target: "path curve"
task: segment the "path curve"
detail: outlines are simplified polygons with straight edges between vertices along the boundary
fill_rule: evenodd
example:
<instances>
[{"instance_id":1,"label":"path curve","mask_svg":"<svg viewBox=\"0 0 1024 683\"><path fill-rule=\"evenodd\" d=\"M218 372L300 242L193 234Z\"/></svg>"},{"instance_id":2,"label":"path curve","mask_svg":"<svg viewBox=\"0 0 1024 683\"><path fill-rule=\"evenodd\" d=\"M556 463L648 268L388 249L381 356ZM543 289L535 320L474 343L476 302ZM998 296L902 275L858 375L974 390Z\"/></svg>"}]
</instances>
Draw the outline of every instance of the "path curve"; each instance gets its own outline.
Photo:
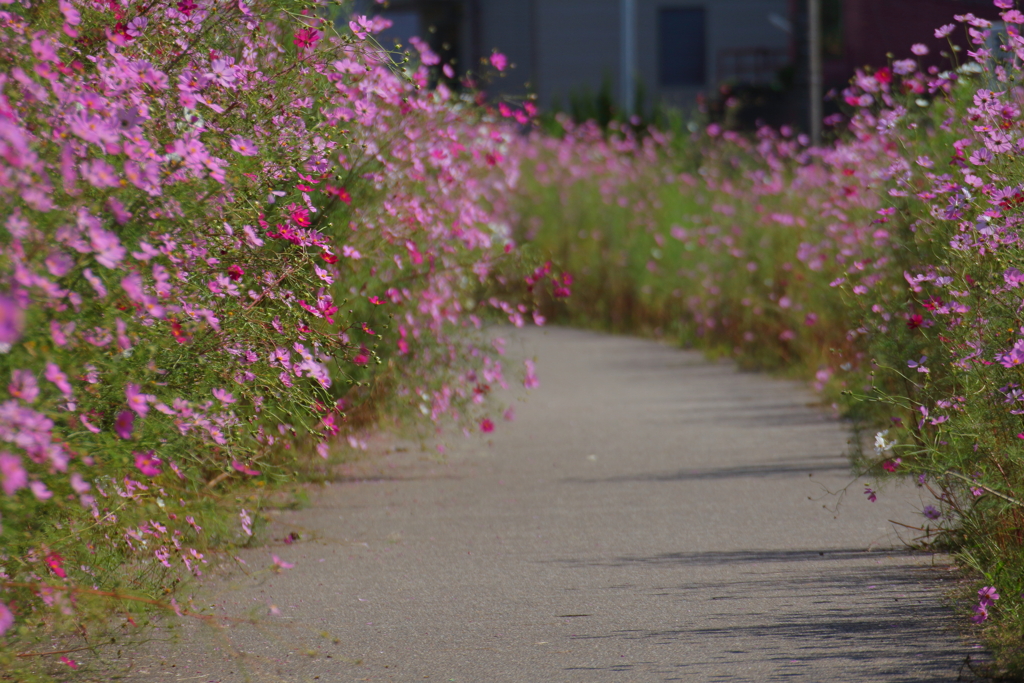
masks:
<instances>
[{"instance_id":1,"label":"path curve","mask_svg":"<svg viewBox=\"0 0 1024 683\"><path fill-rule=\"evenodd\" d=\"M835 515L827 509L837 501L823 493L849 484L845 428L810 406L814 397L797 385L746 372L653 342L563 329L521 331L509 339L510 355L536 356L542 385L517 406L517 421L500 424L489 442L473 438L441 464L417 451L378 458L366 481L337 483L315 494L311 508L281 515L274 529L299 528L316 540L271 549L294 567L252 588L243 576L225 587L218 606L229 614L251 605L267 625L231 629L230 642L247 654L239 661L226 647L205 655L199 646L175 646L139 659L132 673L140 680L246 680L327 681L587 682L610 681L954 681L972 648L953 631L953 619L941 601L952 575L926 557L901 551L888 518L914 521L922 504L914 487L884 491L877 504L867 502L857 481ZM267 550L246 554L250 565L268 564ZM273 602L281 615L269 617L262 601ZM188 628L188 639L210 637Z\"/></svg>"}]
</instances>

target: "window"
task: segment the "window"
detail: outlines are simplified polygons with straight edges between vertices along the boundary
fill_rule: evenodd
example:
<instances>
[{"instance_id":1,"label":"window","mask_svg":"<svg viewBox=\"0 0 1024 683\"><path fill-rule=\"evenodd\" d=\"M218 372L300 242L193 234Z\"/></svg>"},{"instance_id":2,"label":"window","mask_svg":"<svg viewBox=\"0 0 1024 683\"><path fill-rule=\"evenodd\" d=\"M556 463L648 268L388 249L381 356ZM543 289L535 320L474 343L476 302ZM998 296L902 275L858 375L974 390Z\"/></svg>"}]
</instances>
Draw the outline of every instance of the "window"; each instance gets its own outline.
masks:
<instances>
[{"instance_id":1,"label":"window","mask_svg":"<svg viewBox=\"0 0 1024 683\"><path fill-rule=\"evenodd\" d=\"M658 16L658 32L659 78L661 86L701 86L705 84L706 76L706 63L705 12L703 7L674 7L660 9Z\"/></svg>"},{"instance_id":2,"label":"window","mask_svg":"<svg viewBox=\"0 0 1024 683\"><path fill-rule=\"evenodd\" d=\"M844 29L842 0L822 0L821 5L821 22L822 52L825 59L842 59L844 55L844 46L843 33Z\"/></svg>"}]
</instances>

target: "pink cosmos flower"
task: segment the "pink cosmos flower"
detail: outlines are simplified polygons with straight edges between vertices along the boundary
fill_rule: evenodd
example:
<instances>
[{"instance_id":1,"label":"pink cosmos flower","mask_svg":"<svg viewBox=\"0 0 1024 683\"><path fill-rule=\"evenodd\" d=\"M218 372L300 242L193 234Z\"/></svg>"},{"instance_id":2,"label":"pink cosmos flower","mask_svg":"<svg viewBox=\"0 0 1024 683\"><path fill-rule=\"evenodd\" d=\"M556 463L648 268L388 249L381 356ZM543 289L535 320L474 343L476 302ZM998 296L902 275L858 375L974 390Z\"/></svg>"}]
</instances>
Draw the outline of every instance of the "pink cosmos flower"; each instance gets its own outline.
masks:
<instances>
[{"instance_id":1,"label":"pink cosmos flower","mask_svg":"<svg viewBox=\"0 0 1024 683\"><path fill-rule=\"evenodd\" d=\"M480 423L480 428L482 432L487 433L493 432L495 427L493 421L488 418L484 418Z\"/></svg>"},{"instance_id":2,"label":"pink cosmos flower","mask_svg":"<svg viewBox=\"0 0 1024 683\"><path fill-rule=\"evenodd\" d=\"M237 135L231 138L230 143L231 148L237 153L243 156L253 156L258 154L258 148L252 140Z\"/></svg>"},{"instance_id":3,"label":"pink cosmos flower","mask_svg":"<svg viewBox=\"0 0 1024 683\"><path fill-rule=\"evenodd\" d=\"M349 26L354 35L361 40L365 40L368 34L373 31L373 23L364 15L357 15L354 20L349 22Z\"/></svg>"},{"instance_id":4,"label":"pink cosmos flower","mask_svg":"<svg viewBox=\"0 0 1024 683\"><path fill-rule=\"evenodd\" d=\"M34 480L29 483L29 488L37 500L44 501L52 498L53 493L51 493L42 481Z\"/></svg>"},{"instance_id":5,"label":"pink cosmos flower","mask_svg":"<svg viewBox=\"0 0 1024 683\"><path fill-rule=\"evenodd\" d=\"M289 569L294 568L295 564L293 563L289 563L284 561L276 555L272 555L272 560L274 567L274 571L278 572Z\"/></svg>"},{"instance_id":6,"label":"pink cosmos flower","mask_svg":"<svg viewBox=\"0 0 1024 683\"><path fill-rule=\"evenodd\" d=\"M216 82L225 87L233 88L237 80L237 75L234 63L234 58L230 57L220 57L212 61L209 74Z\"/></svg>"},{"instance_id":7,"label":"pink cosmos flower","mask_svg":"<svg viewBox=\"0 0 1024 683\"><path fill-rule=\"evenodd\" d=\"M253 536L252 527L252 519L247 511L243 508L239 514L241 524L243 531L247 536Z\"/></svg>"},{"instance_id":8,"label":"pink cosmos flower","mask_svg":"<svg viewBox=\"0 0 1024 683\"><path fill-rule=\"evenodd\" d=\"M68 273L74 266L74 261L70 255L60 251L54 251L49 254L45 260L45 264L49 273L56 277L62 277Z\"/></svg>"},{"instance_id":9,"label":"pink cosmos flower","mask_svg":"<svg viewBox=\"0 0 1024 683\"><path fill-rule=\"evenodd\" d=\"M82 110L68 117L68 122L71 133L87 142L95 144L105 149L107 144L112 144L117 142L119 134L107 121L100 117L86 112L86 110Z\"/></svg>"},{"instance_id":10,"label":"pink cosmos flower","mask_svg":"<svg viewBox=\"0 0 1024 683\"><path fill-rule=\"evenodd\" d=\"M375 34L393 27L393 21L380 15L376 15L370 22L370 32Z\"/></svg>"},{"instance_id":11,"label":"pink cosmos flower","mask_svg":"<svg viewBox=\"0 0 1024 683\"><path fill-rule=\"evenodd\" d=\"M98 189L102 189L119 187L119 179L116 171L113 166L101 159L93 159L86 162L81 165L81 171L82 177L94 187Z\"/></svg>"},{"instance_id":12,"label":"pink cosmos flower","mask_svg":"<svg viewBox=\"0 0 1024 683\"><path fill-rule=\"evenodd\" d=\"M341 186L336 187L327 183L323 191L326 195L336 197L346 204L351 204L352 200L351 196L345 187Z\"/></svg>"},{"instance_id":13,"label":"pink cosmos flower","mask_svg":"<svg viewBox=\"0 0 1024 683\"><path fill-rule=\"evenodd\" d=\"M217 399L224 404L231 404L236 402L236 400L231 393L225 390L218 388L214 388L212 391L213 396Z\"/></svg>"},{"instance_id":14,"label":"pink cosmos flower","mask_svg":"<svg viewBox=\"0 0 1024 683\"><path fill-rule=\"evenodd\" d=\"M137 384L129 383L126 387L125 394L129 408L139 415L139 417L144 417L148 414L149 408L148 402L155 400L155 396L141 393L141 387Z\"/></svg>"},{"instance_id":15,"label":"pink cosmos flower","mask_svg":"<svg viewBox=\"0 0 1024 683\"><path fill-rule=\"evenodd\" d=\"M72 388L68 380L67 375L60 370L59 366L53 363L48 363L43 376L49 381L56 385L57 387L65 397L70 399L72 395Z\"/></svg>"},{"instance_id":16,"label":"pink cosmos flower","mask_svg":"<svg viewBox=\"0 0 1024 683\"><path fill-rule=\"evenodd\" d=\"M917 68L917 62L912 59L905 59L901 60L896 60L893 64L893 72L899 75L904 76L911 75Z\"/></svg>"},{"instance_id":17,"label":"pink cosmos flower","mask_svg":"<svg viewBox=\"0 0 1024 683\"><path fill-rule=\"evenodd\" d=\"M8 387L9 394L14 398L18 398L25 402L30 404L35 402L39 394L39 388L35 377L29 370L13 370L11 378L11 382Z\"/></svg>"},{"instance_id":18,"label":"pink cosmos flower","mask_svg":"<svg viewBox=\"0 0 1024 683\"><path fill-rule=\"evenodd\" d=\"M67 23L72 26L76 26L80 24L81 18L79 11L67 0L59 0L58 7L64 16Z\"/></svg>"},{"instance_id":19,"label":"pink cosmos flower","mask_svg":"<svg viewBox=\"0 0 1024 683\"><path fill-rule=\"evenodd\" d=\"M5 452L0 452L0 478L2 481L4 491L7 496L12 496L18 490L28 486L28 476L22 465L22 459L18 456Z\"/></svg>"},{"instance_id":20,"label":"pink cosmos flower","mask_svg":"<svg viewBox=\"0 0 1024 683\"><path fill-rule=\"evenodd\" d=\"M100 433L102 430L91 423L86 415L79 415L79 420L82 425L88 430L93 433Z\"/></svg>"},{"instance_id":21,"label":"pink cosmos flower","mask_svg":"<svg viewBox=\"0 0 1024 683\"><path fill-rule=\"evenodd\" d=\"M233 461L231 464L233 469L239 472L248 476L258 476L262 473L257 470L251 468L246 464L239 461Z\"/></svg>"},{"instance_id":22,"label":"pink cosmos flower","mask_svg":"<svg viewBox=\"0 0 1024 683\"><path fill-rule=\"evenodd\" d=\"M539 387L540 385L539 381L536 375L535 363L531 360L525 360L524 364L526 368L526 375L524 381L524 387L528 389L534 389Z\"/></svg>"},{"instance_id":23,"label":"pink cosmos flower","mask_svg":"<svg viewBox=\"0 0 1024 683\"><path fill-rule=\"evenodd\" d=\"M1009 287L1015 288L1024 283L1024 274L1019 269L1010 267L1003 273L1004 280Z\"/></svg>"},{"instance_id":24,"label":"pink cosmos flower","mask_svg":"<svg viewBox=\"0 0 1024 683\"><path fill-rule=\"evenodd\" d=\"M553 296L556 298L567 298L571 296L571 290L570 288L573 282L573 276L569 273L564 273L558 278L552 278L553 292Z\"/></svg>"},{"instance_id":25,"label":"pink cosmos flower","mask_svg":"<svg viewBox=\"0 0 1024 683\"><path fill-rule=\"evenodd\" d=\"M300 306L318 318L325 318L329 324L334 324L333 314L338 311L338 307L333 304L333 300L331 296L323 293L324 289L321 289L315 307L309 305L303 300L298 301Z\"/></svg>"},{"instance_id":26,"label":"pink cosmos flower","mask_svg":"<svg viewBox=\"0 0 1024 683\"><path fill-rule=\"evenodd\" d=\"M270 360L271 364L279 364L286 367L290 366L291 358L291 353L286 349L281 347L277 347L271 356Z\"/></svg>"},{"instance_id":27,"label":"pink cosmos flower","mask_svg":"<svg viewBox=\"0 0 1024 683\"><path fill-rule=\"evenodd\" d=\"M192 94L198 93L208 86L211 80L209 76L192 70L183 70L179 76L178 83L178 89L181 93Z\"/></svg>"},{"instance_id":28,"label":"pink cosmos flower","mask_svg":"<svg viewBox=\"0 0 1024 683\"><path fill-rule=\"evenodd\" d=\"M988 164L992 160L993 156L990 150L986 148L981 148L972 153L969 159L970 163L974 165L981 166Z\"/></svg>"},{"instance_id":29,"label":"pink cosmos flower","mask_svg":"<svg viewBox=\"0 0 1024 683\"><path fill-rule=\"evenodd\" d=\"M133 38L137 38L143 35L148 24L148 18L139 16L133 19L127 24L127 35Z\"/></svg>"},{"instance_id":30,"label":"pink cosmos flower","mask_svg":"<svg viewBox=\"0 0 1024 683\"><path fill-rule=\"evenodd\" d=\"M336 423L335 419L335 415L332 413L324 417L321 421L322 426L327 433L335 437L339 432L339 427Z\"/></svg>"},{"instance_id":31,"label":"pink cosmos flower","mask_svg":"<svg viewBox=\"0 0 1024 683\"><path fill-rule=\"evenodd\" d=\"M6 633L13 625L15 620L13 615L4 603L0 602L0 636Z\"/></svg>"},{"instance_id":32,"label":"pink cosmos flower","mask_svg":"<svg viewBox=\"0 0 1024 683\"><path fill-rule=\"evenodd\" d=\"M81 494L85 493L90 490L91 486L78 472L73 472L70 478L70 481L72 488L76 493Z\"/></svg>"},{"instance_id":33,"label":"pink cosmos flower","mask_svg":"<svg viewBox=\"0 0 1024 683\"><path fill-rule=\"evenodd\" d=\"M917 43L911 46L911 52L915 55L919 56L923 56L929 54L929 48L925 45L921 43Z\"/></svg>"},{"instance_id":34,"label":"pink cosmos flower","mask_svg":"<svg viewBox=\"0 0 1024 683\"><path fill-rule=\"evenodd\" d=\"M506 69L508 64L507 57L503 53L495 52L490 57L490 62L492 66L500 72L502 72Z\"/></svg>"},{"instance_id":35,"label":"pink cosmos flower","mask_svg":"<svg viewBox=\"0 0 1024 683\"><path fill-rule=\"evenodd\" d=\"M58 61L56 47L52 41L41 36L34 37L31 42L30 47L35 57L41 61L48 62L54 62Z\"/></svg>"},{"instance_id":36,"label":"pink cosmos flower","mask_svg":"<svg viewBox=\"0 0 1024 683\"><path fill-rule=\"evenodd\" d=\"M89 234L91 245L94 250L96 261L107 268L115 268L125 256L127 251L121 244L118 238L114 233L101 228L98 221L90 222L89 229Z\"/></svg>"},{"instance_id":37,"label":"pink cosmos flower","mask_svg":"<svg viewBox=\"0 0 1024 683\"><path fill-rule=\"evenodd\" d=\"M437 54L433 52L428 43L427 43L415 35L408 40L414 46L420 54L422 64L429 66L433 66L440 63L440 58Z\"/></svg>"},{"instance_id":38,"label":"pink cosmos flower","mask_svg":"<svg viewBox=\"0 0 1024 683\"><path fill-rule=\"evenodd\" d=\"M972 623L980 624L987 620L989 616L988 610L1000 597L995 587L990 586L981 588L978 592L979 598L979 603L975 609L975 614L971 619Z\"/></svg>"},{"instance_id":39,"label":"pink cosmos flower","mask_svg":"<svg viewBox=\"0 0 1024 683\"><path fill-rule=\"evenodd\" d=\"M22 309L13 298L5 295L0 295L0 343L11 344L15 343L21 336L24 325L24 314Z\"/></svg>"},{"instance_id":40,"label":"pink cosmos flower","mask_svg":"<svg viewBox=\"0 0 1024 683\"><path fill-rule=\"evenodd\" d=\"M1003 366L1009 368L1015 367L1024 363L1024 339L1017 341L1012 348L1005 352L997 355L995 359Z\"/></svg>"},{"instance_id":41,"label":"pink cosmos flower","mask_svg":"<svg viewBox=\"0 0 1024 683\"><path fill-rule=\"evenodd\" d=\"M327 284L331 284L334 282L334 278L329 271L320 268L314 264L314 270L319 279Z\"/></svg>"},{"instance_id":42,"label":"pink cosmos flower","mask_svg":"<svg viewBox=\"0 0 1024 683\"><path fill-rule=\"evenodd\" d=\"M160 474L160 466L162 462L159 458L155 457L155 451L148 451L146 454L135 452L135 466L144 476L153 477Z\"/></svg>"},{"instance_id":43,"label":"pink cosmos flower","mask_svg":"<svg viewBox=\"0 0 1024 683\"><path fill-rule=\"evenodd\" d=\"M138 274L132 274L123 278L121 282L122 288L130 299L136 303L140 303L144 301L146 297L143 287L142 277Z\"/></svg>"}]
</instances>

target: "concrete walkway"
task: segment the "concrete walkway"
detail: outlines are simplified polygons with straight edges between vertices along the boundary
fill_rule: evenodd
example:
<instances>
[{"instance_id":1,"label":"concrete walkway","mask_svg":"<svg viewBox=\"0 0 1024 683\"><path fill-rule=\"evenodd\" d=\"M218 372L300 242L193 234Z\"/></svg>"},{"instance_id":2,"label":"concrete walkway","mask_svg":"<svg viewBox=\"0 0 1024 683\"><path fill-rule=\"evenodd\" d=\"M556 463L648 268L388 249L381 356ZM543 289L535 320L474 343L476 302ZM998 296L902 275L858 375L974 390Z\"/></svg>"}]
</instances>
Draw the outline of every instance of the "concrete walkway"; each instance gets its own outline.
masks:
<instances>
[{"instance_id":1,"label":"concrete walkway","mask_svg":"<svg viewBox=\"0 0 1024 683\"><path fill-rule=\"evenodd\" d=\"M378 458L364 480L326 486L306 510L284 513L273 526L278 537L293 529L314 540L244 554L250 568L267 567L271 551L296 567L278 574L236 578L220 587L218 610L260 617L256 625L238 625L223 633L187 627L187 645L156 646L135 661L129 681L394 681L521 682L686 681L954 681L973 646L953 632L954 620L941 601L952 576L928 557L902 551L888 518L917 524L923 502L914 487L883 491L877 504L868 503L857 480L835 514L833 492L850 483L844 427L808 405L814 397L796 385L737 370L648 341L553 329L522 332L509 343L510 355L537 356L542 386L517 406L518 420L500 424L490 440L466 441L444 464L413 451Z\"/></svg>"}]
</instances>

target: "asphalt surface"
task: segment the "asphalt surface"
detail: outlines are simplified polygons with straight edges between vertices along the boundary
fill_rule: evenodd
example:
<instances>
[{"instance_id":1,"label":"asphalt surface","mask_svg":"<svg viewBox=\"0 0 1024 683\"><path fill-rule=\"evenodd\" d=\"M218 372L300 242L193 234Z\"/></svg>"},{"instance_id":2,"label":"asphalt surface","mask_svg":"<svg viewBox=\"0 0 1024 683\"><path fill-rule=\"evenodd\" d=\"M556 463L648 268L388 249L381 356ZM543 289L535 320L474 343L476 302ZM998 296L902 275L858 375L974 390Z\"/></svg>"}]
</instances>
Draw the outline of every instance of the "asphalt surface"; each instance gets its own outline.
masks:
<instances>
[{"instance_id":1,"label":"asphalt surface","mask_svg":"<svg viewBox=\"0 0 1024 683\"><path fill-rule=\"evenodd\" d=\"M236 618L221 630L188 623L175 641L151 643L125 660L131 667L123 681L447 681L467 682L741 681L957 681L965 659L981 652L961 636L943 595L955 579L938 558L905 552L888 519L917 524L924 500L915 486L883 490L876 504L865 499L862 480L852 480L846 456L848 434L844 426L813 406L814 397L799 385L751 374L649 341L559 329L521 331L510 338L509 356L536 356L542 385L516 406L516 422L499 424L493 434L461 441L444 462L417 450L384 454L349 468L347 480L316 490L309 508L280 514L270 528L275 539L295 530L304 540L243 553L249 572L214 582L203 598L215 600L217 614ZM295 568L269 573L271 552ZM845 499L830 495L851 483Z\"/></svg>"}]
</instances>

